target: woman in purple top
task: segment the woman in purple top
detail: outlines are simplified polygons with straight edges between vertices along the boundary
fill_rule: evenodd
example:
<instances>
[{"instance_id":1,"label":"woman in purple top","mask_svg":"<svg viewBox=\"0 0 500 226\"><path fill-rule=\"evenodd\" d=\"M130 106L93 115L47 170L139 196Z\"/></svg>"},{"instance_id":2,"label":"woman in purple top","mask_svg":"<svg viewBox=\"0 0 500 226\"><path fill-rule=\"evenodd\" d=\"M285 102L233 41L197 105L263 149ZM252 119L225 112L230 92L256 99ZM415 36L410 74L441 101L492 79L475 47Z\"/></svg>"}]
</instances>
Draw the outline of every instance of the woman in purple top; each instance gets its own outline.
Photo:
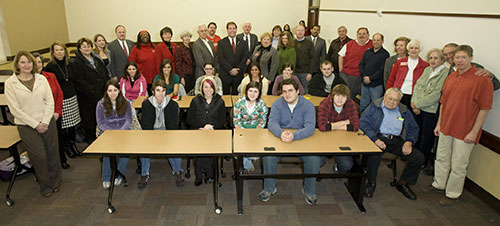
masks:
<instances>
[{"instance_id":1,"label":"woman in purple top","mask_svg":"<svg viewBox=\"0 0 500 226\"><path fill-rule=\"evenodd\" d=\"M129 102L124 98L120 90L120 87L117 81L111 80L106 81L106 90L103 98L97 103L96 111L97 127L103 132L106 130L129 130L132 122L132 109ZM106 189L110 187L111 175L111 170L109 157L103 157L102 170L103 187ZM128 162L128 158L124 158L120 157L118 163L119 174L124 175L126 166ZM123 179L120 175L113 181L116 186L120 185Z\"/></svg>"},{"instance_id":2,"label":"woman in purple top","mask_svg":"<svg viewBox=\"0 0 500 226\"><path fill-rule=\"evenodd\" d=\"M276 96L281 95L280 84L283 80L292 78L290 79L296 80L299 84L299 93L300 95L304 95L305 93L304 89L297 76L293 75L293 66L291 63L287 62L283 64L283 68L282 75L280 75L275 78L272 91L272 95Z\"/></svg>"}]
</instances>

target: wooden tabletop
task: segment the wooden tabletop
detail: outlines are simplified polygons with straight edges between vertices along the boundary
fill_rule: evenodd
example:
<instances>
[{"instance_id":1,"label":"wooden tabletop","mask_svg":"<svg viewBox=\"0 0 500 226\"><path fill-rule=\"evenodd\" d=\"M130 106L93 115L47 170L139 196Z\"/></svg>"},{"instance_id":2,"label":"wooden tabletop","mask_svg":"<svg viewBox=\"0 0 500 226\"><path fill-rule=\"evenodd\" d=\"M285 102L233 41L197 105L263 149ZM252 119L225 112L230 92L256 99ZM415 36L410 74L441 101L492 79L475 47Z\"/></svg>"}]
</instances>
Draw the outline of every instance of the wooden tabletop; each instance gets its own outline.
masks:
<instances>
[{"instance_id":1,"label":"wooden tabletop","mask_svg":"<svg viewBox=\"0 0 500 226\"><path fill-rule=\"evenodd\" d=\"M299 154L308 153L325 154L329 153L336 154L342 154L373 153L381 152L379 148L365 135L360 135L356 132L338 131L320 132L317 128L312 136L301 140L293 141L290 143L285 143L266 129L234 129L234 154L249 154L253 153L266 154ZM339 147L348 147L352 150L346 151L340 150ZM274 151L264 151L265 146L267 148L274 148Z\"/></svg>"},{"instance_id":2,"label":"wooden tabletop","mask_svg":"<svg viewBox=\"0 0 500 226\"><path fill-rule=\"evenodd\" d=\"M272 105L277 99L281 97L282 96L265 95L263 96L261 96L261 98L265 103L268 108L272 107ZM312 96L308 94L303 96L303 97L307 99L313 103L315 107L318 107L323 99L325 98L323 97ZM241 96L232 96L233 102L233 106Z\"/></svg>"},{"instance_id":3,"label":"wooden tabletop","mask_svg":"<svg viewBox=\"0 0 500 226\"><path fill-rule=\"evenodd\" d=\"M0 106L7 106L7 102L6 95L4 94L0 94Z\"/></svg>"},{"instance_id":4,"label":"wooden tabletop","mask_svg":"<svg viewBox=\"0 0 500 226\"><path fill-rule=\"evenodd\" d=\"M107 154L116 155L120 154L127 155L139 155L143 154L154 155L166 155L170 154L189 155L224 155L232 153L232 130L214 130L210 131L198 130L107 130L92 143L84 152L87 154Z\"/></svg>"},{"instance_id":5,"label":"wooden tabletop","mask_svg":"<svg viewBox=\"0 0 500 226\"><path fill-rule=\"evenodd\" d=\"M5 149L9 148L21 140L19 136L18 131L16 126L0 126L0 135L1 133L0 140L0 147L1 149Z\"/></svg>"},{"instance_id":6,"label":"wooden tabletop","mask_svg":"<svg viewBox=\"0 0 500 226\"><path fill-rule=\"evenodd\" d=\"M181 109L185 109L189 108L190 104L192 100L195 96L182 96L180 100L176 100L176 101ZM149 97L144 96L140 96L132 103L135 109L141 109L142 107L142 102L148 98ZM231 96L232 95L223 95L222 98L224 100L226 109L227 108L231 108L233 106L233 102Z\"/></svg>"}]
</instances>

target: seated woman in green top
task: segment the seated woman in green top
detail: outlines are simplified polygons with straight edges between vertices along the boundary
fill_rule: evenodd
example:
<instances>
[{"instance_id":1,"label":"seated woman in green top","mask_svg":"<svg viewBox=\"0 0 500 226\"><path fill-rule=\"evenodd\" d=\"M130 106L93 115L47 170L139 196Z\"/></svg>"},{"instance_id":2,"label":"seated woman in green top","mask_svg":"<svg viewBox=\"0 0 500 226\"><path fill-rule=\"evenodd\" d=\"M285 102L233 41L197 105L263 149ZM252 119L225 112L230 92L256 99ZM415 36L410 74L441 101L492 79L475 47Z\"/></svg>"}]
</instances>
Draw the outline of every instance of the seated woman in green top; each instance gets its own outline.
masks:
<instances>
[{"instance_id":1,"label":"seated woman in green top","mask_svg":"<svg viewBox=\"0 0 500 226\"><path fill-rule=\"evenodd\" d=\"M255 81L251 81L245 88L245 95L239 98L237 102L234 104L233 113L233 120L234 128L238 129L239 128L249 129L260 128L264 128L266 124L268 112L268 108L264 102L261 98L261 83ZM244 157L243 160L244 169L250 172L254 170L254 166L251 160L257 160L259 157Z\"/></svg>"},{"instance_id":2,"label":"seated woman in green top","mask_svg":"<svg viewBox=\"0 0 500 226\"><path fill-rule=\"evenodd\" d=\"M167 95L169 98L176 99L178 94L179 86L180 82L180 78L177 74L173 73L172 72L172 67L173 69L172 62L168 59L163 59L160 65L159 69L160 73L156 75L153 81L154 82L160 79L164 80L167 85Z\"/></svg>"},{"instance_id":3,"label":"seated woman in green top","mask_svg":"<svg viewBox=\"0 0 500 226\"><path fill-rule=\"evenodd\" d=\"M291 64L294 69L296 65L296 52L294 46L293 36L288 32L282 32L280 40L278 45L279 57L279 62L278 73L282 72L284 68L283 65L287 62Z\"/></svg>"}]
</instances>

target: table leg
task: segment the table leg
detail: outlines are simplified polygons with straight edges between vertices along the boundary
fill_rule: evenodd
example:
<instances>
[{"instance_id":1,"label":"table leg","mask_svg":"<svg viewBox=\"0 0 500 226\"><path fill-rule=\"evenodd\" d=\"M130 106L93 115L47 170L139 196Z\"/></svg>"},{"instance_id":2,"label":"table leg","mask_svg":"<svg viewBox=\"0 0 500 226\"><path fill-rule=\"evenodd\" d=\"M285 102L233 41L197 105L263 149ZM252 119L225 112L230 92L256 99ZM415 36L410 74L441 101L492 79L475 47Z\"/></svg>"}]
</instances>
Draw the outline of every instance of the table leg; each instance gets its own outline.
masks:
<instances>
[{"instance_id":1,"label":"table leg","mask_svg":"<svg viewBox=\"0 0 500 226\"><path fill-rule=\"evenodd\" d=\"M346 185L347 188L353 199L357 205L360 211L364 213L366 212L366 210L363 204L364 197L364 193L366 181L366 157L365 159L362 155L361 162L361 167L359 164L355 163L355 164L351 170L352 173L356 173L360 175L361 176L354 177L350 177L345 185Z\"/></svg>"},{"instance_id":2,"label":"table leg","mask_svg":"<svg viewBox=\"0 0 500 226\"><path fill-rule=\"evenodd\" d=\"M8 106L0 106L0 109L3 119L2 125L14 125L8 120L6 112L6 107Z\"/></svg>"},{"instance_id":3,"label":"table leg","mask_svg":"<svg viewBox=\"0 0 500 226\"><path fill-rule=\"evenodd\" d=\"M213 184L214 200L214 208L215 206L214 212L218 215L220 215L222 213L222 209L218 204L218 196L219 180L219 157L213 157L214 165L214 180Z\"/></svg>"},{"instance_id":4,"label":"table leg","mask_svg":"<svg viewBox=\"0 0 500 226\"><path fill-rule=\"evenodd\" d=\"M111 214L115 212L115 209L113 205L112 207L112 199L114 187L114 181L117 171L117 160L116 156L110 156L110 163L112 172L111 177L110 183L111 183L109 190L108 197L108 209L107 207L108 213L110 213Z\"/></svg>"},{"instance_id":5,"label":"table leg","mask_svg":"<svg viewBox=\"0 0 500 226\"><path fill-rule=\"evenodd\" d=\"M242 172L243 166L243 156L238 156L237 159L237 165L236 180L237 194L238 210L238 214L241 215L243 214L243 193L244 181L242 177L241 177L243 170Z\"/></svg>"},{"instance_id":6,"label":"table leg","mask_svg":"<svg viewBox=\"0 0 500 226\"><path fill-rule=\"evenodd\" d=\"M15 169L14 167L14 172L10 181L8 187L6 195L6 202L7 206L11 206L14 205L14 201L10 198L10 194L17 175L18 171L23 169L20 169L21 165L20 157L18 153L17 147L18 146L14 145L13 146L9 148L11 155L14 159Z\"/></svg>"}]
</instances>

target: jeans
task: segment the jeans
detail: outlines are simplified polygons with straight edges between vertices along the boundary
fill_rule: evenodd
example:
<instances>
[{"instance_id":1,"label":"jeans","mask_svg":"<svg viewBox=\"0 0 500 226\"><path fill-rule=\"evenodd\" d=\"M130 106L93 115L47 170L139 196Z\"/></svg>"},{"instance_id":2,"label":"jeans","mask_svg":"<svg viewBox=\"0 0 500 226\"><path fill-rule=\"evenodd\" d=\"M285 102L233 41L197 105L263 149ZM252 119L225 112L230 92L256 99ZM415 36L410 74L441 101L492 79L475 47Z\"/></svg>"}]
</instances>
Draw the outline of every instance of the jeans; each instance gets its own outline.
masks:
<instances>
[{"instance_id":1,"label":"jeans","mask_svg":"<svg viewBox=\"0 0 500 226\"><path fill-rule=\"evenodd\" d=\"M250 170L255 167L254 166L252 162L253 160L257 160L260 158L258 157L244 157L243 160L243 166L245 170Z\"/></svg>"},{"instance_id":2,"label":"jeans","mask_svg":"<svg viewBox=\"0 0 500 226\"><path fill-rule=\"evenodd\" d=\"M303 156L299 157L304 164L304 174L314 174L319 173L320 168L322 163L322 158L319 156ZM263 159L264 170L264 174L276 174L277 168L279 162L282 157L276 156L264 156ZM303 188L304 192L308 195L314 195L316 192L316 180L315 176L310 178L305 178ZM264 178L264 191L272 193L276 188L276 179L272 178Z\"/></svg>"},{"instance_id":3,"label":"jeans","mask_svg":"<svg viewBox=\"0 0 500 226\"><path fill-rule=\"evenodd\" d=\"M180 158L168 158L168 160L172 168L172 174L174 174L178 172L183 172L182 165L182 159Z\"/></svg>"},{"instance_id":4,"label":"jeans","mask_svg":"<svg viewBox=\"0 0 500 226\"><path fill-rule=\"evenodd\" d=\"M336 156L337 160L337 173L343 174L348 172L353 166L353 157L349 156Z\"/></svg>"},{"instance_id":5,"label":"jeans","mask_svg":"<svg viewBox=\"0 0 500 226\"><path fill-rule=\"evenodd\" d=\"M382 96L384 91L382 85L377 86L373 87L362 85L361 90L360 110L360 112L363 112L366 107L368 107L369 104Z\"/></svg>"},{"instance_id":6,"label":"jeans","mask_svg":"<svg viewBox=\"0 0 500 226\"><path fill-rule=\"evenodd\" d=\"M308 88L309 82L306 78L308 73L295 73L295 74L299 79L304 89L306 95L307 93L308 95Z\"/></svg>"},{"instance_id":7,"label":"jeans","mask_svg":"<svg viewBox=\"0 0 500 226\"><path fill-rule=\"evenodd\" d=\"M140 158L141 166L141 176L144 176L149 175L150 163L150 158L142 157Z\"/></svg>"},{"instance_id":8,"label":"jeans","mask_svg":"<svg viewBox=\"0 0 500 226\"><path fill-rule=\"evenodd\" d=\"M110 158L108 157L103 157L102 168L102 180L106 182L110 182L111 180L111 173ZM118 171L122 174L125 175L126 168L129 158L127 157L120 157L118 160L117 167ZM122 176L117 176L120 177Z\"/></svg>"}]
</instances>

